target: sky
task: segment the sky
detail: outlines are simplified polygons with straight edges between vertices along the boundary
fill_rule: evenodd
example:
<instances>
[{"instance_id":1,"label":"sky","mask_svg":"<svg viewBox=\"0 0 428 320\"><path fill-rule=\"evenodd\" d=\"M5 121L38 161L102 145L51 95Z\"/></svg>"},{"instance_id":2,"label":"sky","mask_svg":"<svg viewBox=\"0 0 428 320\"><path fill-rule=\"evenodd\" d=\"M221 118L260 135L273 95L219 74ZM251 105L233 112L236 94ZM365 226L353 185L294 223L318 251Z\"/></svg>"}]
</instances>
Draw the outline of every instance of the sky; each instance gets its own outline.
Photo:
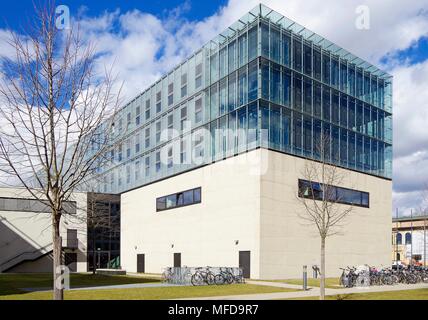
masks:
<instances>
[{"instance_id":1,"label":"sky","mask_svg":"<svg viewBox=\"0 0 428 320\"><path fill-rule=\"evenodd\" d=\"M422 192L428 185L428 89L428 0L322 0L262 0L264 4L362 58L394 75L394 152L393 175L393 207L399 209L400 213L406 215L421 206ZM212 0L208 1L178 0L75 1L56 2L70 7L72 20L79 20L87 41L95 41L97 48L97 63L101 71L104 66L113 64L120 80L124 81L124 99L130 99L146 88L167 72L258 4L261 0ZM11 52L3 40L7 39L9 30L19 31L33 11L33 3L42 0L22 0L3 2L0 17L0 56L10 56ZM369 10L369 29L356 28L360 5Z\"/></svg>"}]
</instances>

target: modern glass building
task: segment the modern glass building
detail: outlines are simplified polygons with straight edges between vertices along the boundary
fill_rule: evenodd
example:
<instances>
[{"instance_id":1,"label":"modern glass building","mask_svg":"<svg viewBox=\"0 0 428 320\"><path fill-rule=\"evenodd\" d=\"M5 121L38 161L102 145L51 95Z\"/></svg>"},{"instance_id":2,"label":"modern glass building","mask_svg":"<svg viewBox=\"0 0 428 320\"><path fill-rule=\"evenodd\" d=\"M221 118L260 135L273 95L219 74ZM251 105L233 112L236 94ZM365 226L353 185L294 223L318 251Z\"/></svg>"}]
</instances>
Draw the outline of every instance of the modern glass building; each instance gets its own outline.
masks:
<instances>
[{"instance_id":1,"label":"modern glass building","mask_svg":"<svg viewBox=\"0 0 428 320\"><path fill-rule=\"evenodd\" d=\"M125 106L120 112L115 127L121 134L117 136L108 155L110 165L99 168L101 183L98 191L108 193L120 193L257 148L265 148L305 158L316 159L320 157L317 147L322 134L329 137L328 160L335 165L382 178L392 179L392 76L322 37L263 5L259 5Z\"/></svg>"}]
</instances>

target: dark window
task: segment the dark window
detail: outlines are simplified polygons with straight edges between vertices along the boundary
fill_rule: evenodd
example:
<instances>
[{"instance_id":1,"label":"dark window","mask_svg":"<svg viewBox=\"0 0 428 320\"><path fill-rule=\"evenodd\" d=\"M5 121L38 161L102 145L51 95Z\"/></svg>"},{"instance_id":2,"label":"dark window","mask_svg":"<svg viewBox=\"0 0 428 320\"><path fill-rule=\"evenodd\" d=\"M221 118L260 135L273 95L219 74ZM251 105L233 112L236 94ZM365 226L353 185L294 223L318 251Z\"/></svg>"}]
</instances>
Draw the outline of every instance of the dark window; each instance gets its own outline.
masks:
<instances>
[{"instance_id":1,"label":"dark window","mask_svg":"<svg viewBox=\"0 0 428 320\"><path fill-rule=\"evenodd\" d=\"M407 232L405 235L405 244L412 244L412 237L411 233Z\"/></svg>"},{"instance_id":2,"label":"dark window","mask_svg":"<svg viewBox=\"0 0 428 320\"><path fill-rule=\"evenodd\" d=\"M42 200L29 199L15 198L0 198L0 211L7 211L26 212L45 213L49 213L51 210L49 206L48 201ZM69 214L76 214L77 207L76 202L67 201L63 203L63 209L64 213Z\"/></svg>"},{"instance_id":3,"label":"dark window","mask_svg":"<svg viewBox=\"0 0 428 320\"><path fill-rule=\"evenodd\" d=\"M158 198L156 201L156 208L157 212L175 208L201 203L201 188L196 188L191 190L190 190Z\"/></svg>"},{"instance_id":4,"label":"dark window","mask_svg":"<svg viewBox=\"0 0 428 320\"><path fill-rule=\"evenodd\" d=\"M369 193L335 186L324 185L320 183L316 182L312 182L305 180L300 180L300 178L298 182L299 186L299 197L317 200L327 199L328 201L357 206L364 207L369 207Z\"/></svg>"},{"instance_id":5,"label":"dark window","mask_svg":"<svg viewBox=\"0 0 428 320\"><path fill-rule=\"evenodd\" d=\"M397 245L401 245L402 243L402 235L401 233L397 233L396 238L396 243Z\"/></svg>"}]
</instances>

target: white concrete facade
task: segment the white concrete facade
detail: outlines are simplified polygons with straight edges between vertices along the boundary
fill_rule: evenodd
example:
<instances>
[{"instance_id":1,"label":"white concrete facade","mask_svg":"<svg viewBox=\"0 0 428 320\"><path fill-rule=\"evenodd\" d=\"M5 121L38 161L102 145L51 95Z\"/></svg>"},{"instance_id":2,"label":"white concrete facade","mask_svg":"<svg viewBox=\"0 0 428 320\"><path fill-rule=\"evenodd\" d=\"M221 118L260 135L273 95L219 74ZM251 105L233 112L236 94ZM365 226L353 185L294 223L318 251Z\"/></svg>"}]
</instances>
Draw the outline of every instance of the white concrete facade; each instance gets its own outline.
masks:
<instances>
[{"instance_id":1,"label":"white concrete facade","mask_svg":"<svg viewBox=\"0 0 428 320\"><path fill-rule=\"evenodd\" d=\"M0 232L0 272L27 273L52 272L52 238L51 213L40 212L0 210L0 225L2 232ZM61 226L61 234L64 247L67 243L67 229L77 230L77 248L73 249L64 249L65 253L77 253L76 272L87 272L87 260L86 256L87 246L87 231L86 216L87 196L83 193L75 193L72 200L76 202L76 215L63 215ZM31 194L26 189L6 188L0 188L0 199L32 199Z\"/></svg>"},{"instance_id":2,"label":"white concrete facade","mask_svg":"<svg viewBox=\"0 0 428 320\"><path fill-rule=\"evenodd\" d=\"M304 225L297 213L303 209L296 197L299 179L306 160L296 157L263 149L259 149L169 178L123 194L121 201L121 263L123 268L130 272L137 272L137 254L145 254L145 273L161 273L163 268L173 266L173 253L181 253L181 266L224 266L237 267L239 263L239 251L251 251L251 279L275 279L300 277L303 265L319 264L319 240L315 227ZM327 277L340 275L339 267L366 263L377 266L390 264L391 212L392 183L388 180L364 174L346 170L347 179L342 186L370 193L370 208L355 207L342 230L343 235L332 237L327 242ZM197 204L156 213L156 198L198 187L202 187L202 202Z\"/></svg>"}]
</instances>

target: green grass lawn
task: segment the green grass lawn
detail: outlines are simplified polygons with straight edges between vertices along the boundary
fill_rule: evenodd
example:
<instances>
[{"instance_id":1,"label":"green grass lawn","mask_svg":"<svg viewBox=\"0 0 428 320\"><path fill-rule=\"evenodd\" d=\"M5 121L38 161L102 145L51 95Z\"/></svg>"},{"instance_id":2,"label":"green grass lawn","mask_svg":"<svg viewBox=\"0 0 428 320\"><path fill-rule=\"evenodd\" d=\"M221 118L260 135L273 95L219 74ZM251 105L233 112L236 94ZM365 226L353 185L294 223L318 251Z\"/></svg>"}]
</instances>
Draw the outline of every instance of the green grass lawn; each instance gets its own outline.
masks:
<instances>
[{"instance_id":1,"label":"green grass lawn","mask_svg":"<svg viewBox=\"0 0 428 320\"><path fill-rule=\"evenodd\" d=\"M0 298L5 295L18 294L22 293L22 288L52 288L53 278L52 274L0 274ZM137 283L160 282L158 278L137 277L127 276L110 276L86 274L71 274L70 283L70 287L89 287L110 285L132 284Z\"/></svg>"},{"instance_id":2,"label":"green grass lawn","mask_svg":"<svg viewBox=\"0 0 428 320\"><path fill-rule=\"evenodd\" d=\"M344 288L340 286L339 285L339 278L326 278L326 288L339 289ZM286 279L284 280L265 280L267 281L284 283L303 286L303 280L301 279ZM320 279L316 279L310 278L308 280L308 286L313 287L319 287L320 285Z\"/></svg>"},{"instance_id":3,"label":"green grass lawn","mask_svg":"<svg viewBox=\"0 0 428 320\"><path fill-rule=\"evenodd\" d=\"M417 289L413 290L391 291L382 292L361 293L326 296L326 300L428 300L428 289ZM318 297L309 297L307 298L301 298L301 300L318 300Z\"/></svg>"},{"instance_id":4,"label":"green grass lawn","mask_svg":"<svg viewBox=\"0 0 428 320\"><path fill-rule=\"evenodd\" d=\"M230 295L253 294L262 293L285 292L296 291L291 289L245 284L235 284L237 285L213 286L187 287L169 287L149 288L127 289L67 291L65 293L65 300L152 300L167 299L190 298ZM4 295L0 296L0 300L47 300L52 299L52 292L33 292L31 293Z\"/></svg>"}]
</instances>

